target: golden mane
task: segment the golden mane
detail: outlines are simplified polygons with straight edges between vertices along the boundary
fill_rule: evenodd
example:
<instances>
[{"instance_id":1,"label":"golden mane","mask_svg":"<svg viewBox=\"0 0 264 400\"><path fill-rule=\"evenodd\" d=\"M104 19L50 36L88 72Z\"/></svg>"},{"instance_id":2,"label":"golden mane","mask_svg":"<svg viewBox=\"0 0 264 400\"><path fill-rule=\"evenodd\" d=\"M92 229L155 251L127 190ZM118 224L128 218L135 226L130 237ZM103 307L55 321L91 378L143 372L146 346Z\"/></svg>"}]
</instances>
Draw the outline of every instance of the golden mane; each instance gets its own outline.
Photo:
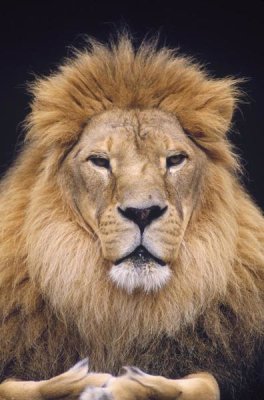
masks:
<instances>
[{"instance_id":1,"label":"golden mane","mask_svg":"<svg viewBox=\"0 0 264 400\"><path fill-rule=\"evenodd\" d=\"M84 355L88 347L95 350L90 364L94 369L117 370L122 362L138 361L145 345L149 347L150 336L155 341L159 335L173 336L177 332L178 338L200 342L200 358L204 360L207 356L197 330L198 324L214 346L221 344L231 360L238 339L246 354L250 354L255 346L254 338L262 337L264 316L264 219L243 188L236 174L239 164L226 135L230 127L232 115L239 92L236 79L212 79L199 64L168 49L157 50L153 44L145 43L136 51L128 37L122 37L117 43L108 47L92 41L90 48L78 53L50 77L38 80L30 88L33 94L32 111L27 121L27 132L25 144L18 159L1 183L0 262L0 311L3 322L0 328L0 337L10 337L2 356L4 365L15 357L23 367L23 349L15 345L21 323L28 348L37 347L45 325L50 359L57 343L63 354L62 369L68 367L77 355ZM108 285L100 270L100 265L103 261L98 240L76 219L67 200L63 182L58 179L57 172L65 155L78 139L86 122L95 115L114 108L125 109L136 108L140 109L157 108L176 115L187 134L204 150L213 161L205 191L201 195L201 207L196 210L187 231L180 251L177 278L181 283L181 293L171 284L166 292L151 297L142 295L139 302L133 294L129 297ZM68 340L71 328L80 335L80 349L76 343L66 356L61 348ZM58 316L57 329L58 337L54 338L49 321ZM99 347L103 343L115 348L105 356ZM134 348L139 331L141 332L141 351ZM54 372L42 361L46 376ZM18 322L14 317L18 311L20 315ZM80 290L80 282L84 282L84 289Z\"/></svg>"},{"instance_id":2,"label":"golden mane","mask_svg":"<svg viewBox=\"0 0 264 400\"><path fill-rule=\"evenodd\" d=\"M222 158L226 158L231 163L230 156L220 144L224 135L229 129L235 103L241 92L237 89L238 79L231 78L221 79L211 79L200 65L190 58L178 55L176 51L165 48L157 50L155 43L142 43L138 50L134 49L131 40L126 36L122 36L117 43L108 47L92 40L90 42L90 48L82 52L76 52L76 56L59 68L58 72L45 79L39 79L31 87L31 91L34 97L31 114L28 119L28 140L35 139L41 146L48 148L56 144L64 145L74 142L85 124L92 116L113 108L158 108L175 114L186 131L191 133L197 141L217 155ZM218 145L214 146L216 140Z\"/></svg>"}]
</instances>

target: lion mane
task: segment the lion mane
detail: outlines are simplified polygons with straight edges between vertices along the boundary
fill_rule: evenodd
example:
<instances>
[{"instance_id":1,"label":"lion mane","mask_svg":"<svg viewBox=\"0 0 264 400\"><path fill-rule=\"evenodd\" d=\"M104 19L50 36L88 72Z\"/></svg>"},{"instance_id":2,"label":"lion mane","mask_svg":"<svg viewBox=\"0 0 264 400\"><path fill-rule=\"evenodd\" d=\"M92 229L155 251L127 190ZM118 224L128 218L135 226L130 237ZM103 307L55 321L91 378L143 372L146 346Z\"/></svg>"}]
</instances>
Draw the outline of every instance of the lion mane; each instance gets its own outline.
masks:
<instances>
[{"instance_id":1,"label":"lion mane","mask_svg":"<svg viewBox=\"0 0 264 400\"><path fill-rule=\"evenodd\" d=\"M260 369L263 362L262 352L264 311L264 221L260 211L246 192L240 180L240 164L227 137L234 109L240 94L234 78L216 79L209 76L202 66L170 49L164 48L158 49L154 43L143 43L136 51L130 38L123 36L116 43L108 46L92 41L85 50L78 52L49 77L38 79L31 87L33 98L30 114L26 122L26 136L21 152L1 182L0 259L0 330L1 346L0 363L1 379L12 376L25 379L45 379L61 372L73 365L79 359L88 355L92 370L116 373L123 364L134 364L150 372L174 378L196 370L207 370L215 375L220 383L222 392L237 396L248 391L259 382ZM87 122L97 114L116 109L158 109L176 116L187 135L206 155L211 162L210 172L199 199L200 207L196 209L186 230L178 257L177 276L166 289L150 294L134 292L130 295L110 285L101 267L103 261L100 243L92 230L87 228L73 211L65 189L66 183L58 179L58 171L66 156L78 140Z\"/></svg>"}]
</instances>

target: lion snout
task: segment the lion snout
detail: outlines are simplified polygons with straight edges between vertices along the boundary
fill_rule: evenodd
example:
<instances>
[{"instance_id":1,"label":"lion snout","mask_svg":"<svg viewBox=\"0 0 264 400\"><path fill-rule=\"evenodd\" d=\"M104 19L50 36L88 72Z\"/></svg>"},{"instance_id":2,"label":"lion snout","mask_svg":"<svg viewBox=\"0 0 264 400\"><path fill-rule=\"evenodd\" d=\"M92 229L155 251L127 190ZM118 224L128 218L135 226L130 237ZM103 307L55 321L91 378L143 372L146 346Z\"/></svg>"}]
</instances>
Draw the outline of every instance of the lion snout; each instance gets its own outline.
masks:
<instances>
[{"instance_id":1,"label":"lion snout","mask_svg":"<svg viewBox=\"0 0 264 400\"><path fill-rule=\"evenodd\" d=\"M160 207L162 206L156 204L149 207L144 208L130 207L126 207L124 208L118 207L118 210L121 215L127 219L133 221L139 228L142 234L146 226L150 225L154 220L158 219L166 212L168 207L166 206Z\"/></svg>"}]
</instances>

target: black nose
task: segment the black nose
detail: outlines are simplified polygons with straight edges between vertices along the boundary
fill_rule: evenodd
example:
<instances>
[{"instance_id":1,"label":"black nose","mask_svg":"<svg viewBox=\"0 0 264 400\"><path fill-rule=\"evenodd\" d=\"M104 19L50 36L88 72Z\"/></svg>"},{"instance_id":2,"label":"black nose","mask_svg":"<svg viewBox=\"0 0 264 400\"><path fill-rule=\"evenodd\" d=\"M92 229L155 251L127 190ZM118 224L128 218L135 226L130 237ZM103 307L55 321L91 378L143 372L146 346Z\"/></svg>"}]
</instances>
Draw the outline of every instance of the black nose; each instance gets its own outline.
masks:
<instances>
[{"instance_id":1,"label":"black nose","mask_svg":"<svg viewBox=\"0 0 264 400\"><path fill-rule=\"evenodd\" d=\"M150 207L141 209L139 208L128 207L124 209L118 207L119 212L126 218L133 221L135 223L139 226L141 233L143 232L146 226L150 224L153 220L157 219L164 214L164 213L167 209L167 206L163 208L157 205L155 205Z\"/></svg>"}]
</instances>

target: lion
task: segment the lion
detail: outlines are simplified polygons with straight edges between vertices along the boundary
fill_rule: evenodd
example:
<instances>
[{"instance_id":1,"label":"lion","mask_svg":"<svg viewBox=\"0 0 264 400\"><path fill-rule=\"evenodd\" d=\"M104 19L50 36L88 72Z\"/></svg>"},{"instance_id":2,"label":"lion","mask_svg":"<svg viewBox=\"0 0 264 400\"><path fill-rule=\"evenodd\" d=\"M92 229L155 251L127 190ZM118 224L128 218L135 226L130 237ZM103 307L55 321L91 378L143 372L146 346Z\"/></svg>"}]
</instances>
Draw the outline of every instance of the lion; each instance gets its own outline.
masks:
<instances>
[{"instance_id":1,"label":"lion","mask_svg":"<svg viewBox=\"0 0 264 400\"><path fill-rule=\"evenodd\" d=\"M106 45L93 41L82 51L77 52L48 77L37 79L30 89L33 96L30 114L26 122L26 136L19 155L1 182L0 301L1 374L0 399L38 400L61 398L78 399L200 399L263 399L264 269L264 220L261 212L247 193L242 183L240 162L227 135L232 126L232 116L240 97L239 80L232 78L213 78L196 61L167 48L158 48L154 42L144 42L136 49L130 36L123 35L114 43ZM127 366L123 375L117 376L122 366Z\"/></svg>"}]
</instances>

